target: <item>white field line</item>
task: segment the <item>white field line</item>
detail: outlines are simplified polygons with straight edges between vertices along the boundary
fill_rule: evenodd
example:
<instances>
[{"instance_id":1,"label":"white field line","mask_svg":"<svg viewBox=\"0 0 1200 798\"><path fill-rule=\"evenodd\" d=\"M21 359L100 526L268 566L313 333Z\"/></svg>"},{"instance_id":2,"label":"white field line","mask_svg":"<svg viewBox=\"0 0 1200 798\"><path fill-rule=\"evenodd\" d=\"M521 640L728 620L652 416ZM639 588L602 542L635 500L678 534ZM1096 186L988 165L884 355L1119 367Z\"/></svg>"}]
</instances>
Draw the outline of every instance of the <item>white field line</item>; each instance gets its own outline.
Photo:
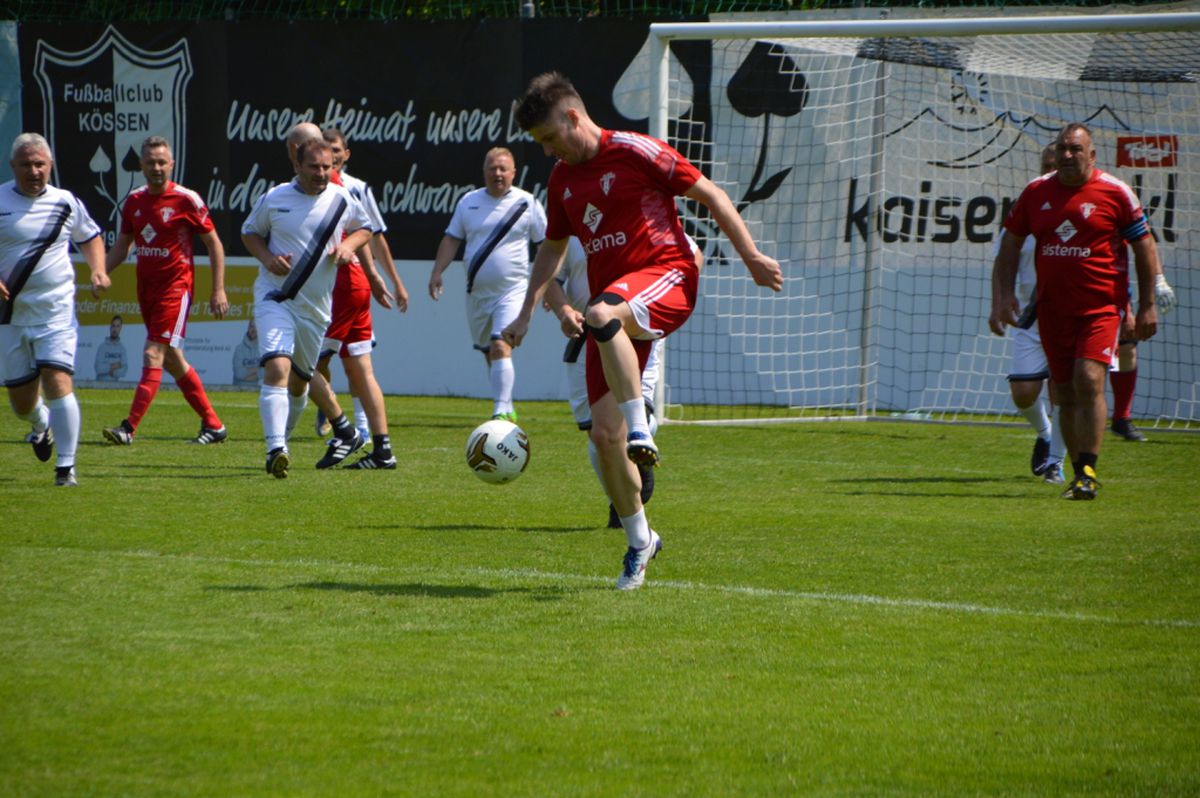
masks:
<instances>
[{"instance_id":1,"label":"white field line","mask_svg":"<svg viewBox=\"0 0 1200 798\"><path fill-rule=\"evenodd\" d=\"M1180 619L1137 619L1098 614L1049 610L1030 610L957 602L901 598L862 594L804 591L732 585L720 585L682 580L656 580L649 578L645 587L658 590L699 591L810 602L870 606L975 615L1098 624L1193 629L1200 628L1200 620ZM183 555L141 550L118 551L32 547L12 547L25 551L134 558L281 568L317 568L382 573L398 573L428 576L427 572L372 564L298 559L284 560ZM603 585L615 583L614 577L563 573L529 569L466 568L457 572L460 576L470 574L507 580L528 579L550 582L570 582ZM446 572L446 576L455 576L454 572Z\"/></svg>"}]
</instances>

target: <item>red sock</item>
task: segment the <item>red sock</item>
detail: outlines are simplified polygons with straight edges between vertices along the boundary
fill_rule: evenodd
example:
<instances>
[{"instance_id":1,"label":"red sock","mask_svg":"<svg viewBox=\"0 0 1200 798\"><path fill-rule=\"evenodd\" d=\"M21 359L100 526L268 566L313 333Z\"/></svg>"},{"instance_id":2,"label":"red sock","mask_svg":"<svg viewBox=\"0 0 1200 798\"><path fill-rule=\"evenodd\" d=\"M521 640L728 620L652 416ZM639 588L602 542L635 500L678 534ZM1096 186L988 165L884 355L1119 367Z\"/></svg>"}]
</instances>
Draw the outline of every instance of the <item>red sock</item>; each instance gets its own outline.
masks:
<instances>
[{"instance_id":1,"label":"red sock","mask_svg":"<svg viewBox=\"0 0 1200 798\"><path fill-rule=\"evenodd\" d=\"M131 427L136 430L156 395L161 383L162 368L143 367L141 378L136 388L130 411L127 419Z\"/></svg>"},{"instance_id":2,"label":"red sock","mask_svg":"<svg viewBox=\"0 0 1200 798\"><path fill-rule=\"evenodd\" d=\"M175 380L188 403L202 419L202 423L206 428L218 429L223 426L207 396L201 380L194 368L189 368L186 374Z\"/></svg>"},{"instance_id":3,"label":"red sock","mask_svg":"<svg viewBox=\"0 0 1200 798\"><path fill-rule=\"evenodd\" d=\"M1113 420L1121 420L1130 418L1131 414L1137 376L1137 368L1126 372L1110 372L1110 380L1112 388L1114 403L1112 416Z\"/></svg>"}]
</instances>

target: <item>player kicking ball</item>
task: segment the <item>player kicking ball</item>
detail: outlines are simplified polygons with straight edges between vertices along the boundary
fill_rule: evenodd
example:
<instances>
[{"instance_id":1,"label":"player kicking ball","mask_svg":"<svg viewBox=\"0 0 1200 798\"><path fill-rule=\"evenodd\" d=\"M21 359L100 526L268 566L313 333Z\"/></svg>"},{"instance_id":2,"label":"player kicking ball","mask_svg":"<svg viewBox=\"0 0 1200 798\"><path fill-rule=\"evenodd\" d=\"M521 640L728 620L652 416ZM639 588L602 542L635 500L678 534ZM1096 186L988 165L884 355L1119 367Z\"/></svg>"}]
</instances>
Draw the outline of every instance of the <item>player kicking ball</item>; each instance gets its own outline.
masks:
<instances>
[{"instance_id":1,"label":"player kicking ball","mask_svg":"<svg viewBox=\"0 0 1200 798\"><path fill-rule=\"evenodd\" d=\"M549 155L557 158L547 186L547 235L535 258L528 292L518 317L502 332L505 340L516 347L526 335L533 311L562 262L571 235L578 236L585 249L591 298L575 334L587 333L586 378L593 423L591 431L603 477L629 542L616 587L627 591L643 585L646 566L662 548L661 538L649 526L639 494L641 483L636 465L656 465L660 452L650 432L640 385L652 342L678 329L694 310L699 274L674 203L679 194L702 203L743 260L756 284L780 291L784 280L778 262L759 251L728 195L668 144L640 133L606 131L591 119L578 92L565 76L552 71L532 79L515 114L519 123Z\"/></svg>"}]
</instances>

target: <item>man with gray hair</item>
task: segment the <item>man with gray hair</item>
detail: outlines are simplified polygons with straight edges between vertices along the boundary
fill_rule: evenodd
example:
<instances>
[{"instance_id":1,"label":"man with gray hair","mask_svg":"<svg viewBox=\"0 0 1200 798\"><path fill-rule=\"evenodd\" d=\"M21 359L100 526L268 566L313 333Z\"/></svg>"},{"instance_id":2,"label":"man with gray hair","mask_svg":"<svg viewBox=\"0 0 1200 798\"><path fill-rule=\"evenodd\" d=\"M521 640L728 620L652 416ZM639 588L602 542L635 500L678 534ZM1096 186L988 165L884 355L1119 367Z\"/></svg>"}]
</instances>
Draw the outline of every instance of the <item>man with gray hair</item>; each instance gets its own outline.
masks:
<instances>
[{"instance_id":1,"label":"man with gray hair","mask_svg":"<svg viewBox=\"0 0 1200 798\"><path fill-rule=\"evenodd\" d=\"M74 242L88 263L92 293L97 297L110 286L99 228L75 194L48 184L54 160L47 140L37 133L23 133L14 140L9 161L15 179L0 185L0 373L15 414L33 425L28 439L39 461L49 461L55 441L58 445L55 485L66 487L76 486L75 458L80 431L80 410L72 388L78 332L75 311L75 268L69 257L69 242Z\"/></svg>"}]
</instances>

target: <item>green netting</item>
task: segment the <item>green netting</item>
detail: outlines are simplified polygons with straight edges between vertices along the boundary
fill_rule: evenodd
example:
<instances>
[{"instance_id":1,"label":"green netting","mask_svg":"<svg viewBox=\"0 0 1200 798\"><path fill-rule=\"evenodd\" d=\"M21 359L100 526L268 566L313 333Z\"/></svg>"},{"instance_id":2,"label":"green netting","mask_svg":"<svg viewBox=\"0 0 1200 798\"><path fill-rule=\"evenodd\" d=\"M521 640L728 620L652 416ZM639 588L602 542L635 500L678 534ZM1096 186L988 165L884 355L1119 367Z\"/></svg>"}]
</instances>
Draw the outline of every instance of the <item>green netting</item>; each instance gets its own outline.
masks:
<instances>
[{"instance_id":1,"label":"green netting","mask_svg":"<svg viewBox=\"0 0 1200 798\"><path fill-rule=\"evenodd\" d=\"M689 0L670 2L659 0L176 0L169 2L157 0L0 0L0 19L35 22L74 22L117 21L150 22L189 20L237 20L244 19L292 21L311 20L446 20L484 17L505 18L524 16L577 18L593 16L684 17L723 13L878 7L990 7L995 8L1044 6L1093 8L1111 5L1109 0L950 0L751 0ZM1163 5L1162 0L1129 0L1122 5Z\"/></svg>"}]
</instances>

